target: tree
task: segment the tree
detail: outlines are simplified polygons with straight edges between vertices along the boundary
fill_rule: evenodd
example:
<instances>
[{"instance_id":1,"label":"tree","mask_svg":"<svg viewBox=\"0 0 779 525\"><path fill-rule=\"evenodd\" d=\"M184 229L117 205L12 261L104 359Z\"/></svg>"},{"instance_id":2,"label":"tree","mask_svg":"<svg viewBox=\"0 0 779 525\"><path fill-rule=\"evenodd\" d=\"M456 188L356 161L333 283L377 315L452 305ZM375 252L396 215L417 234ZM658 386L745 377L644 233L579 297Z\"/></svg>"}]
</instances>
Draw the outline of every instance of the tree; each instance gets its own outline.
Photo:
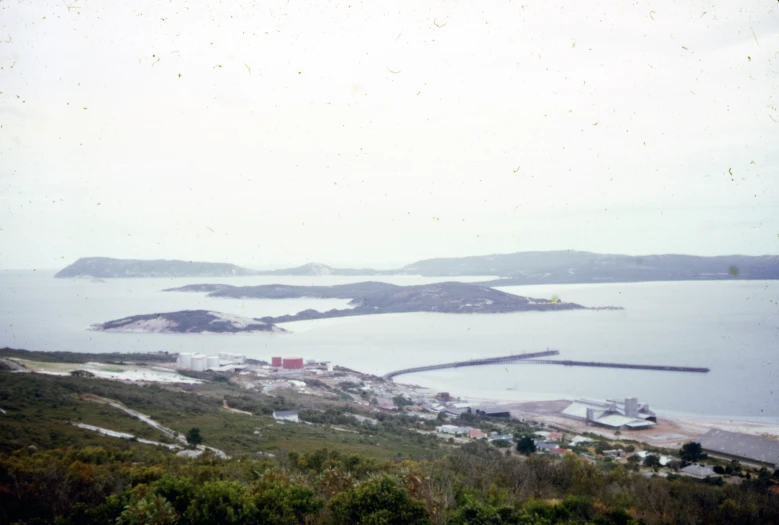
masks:
<instances>
[{"instance_id":1,"label":"tree","mask_svg":"<svg viewBox=\"0 0 779 525\"><path fill-rule=\"evenodd\" d=\"M158 495L153 495L142 498L133 500L124 510L116 521L117 525L144 525L148 524L163 525L173 525L178 521L178 517L172 505L164 498Z\"/></svg>"},{"instance_id":2,"label":"tree","mask_svg":"<svg viewBox=\"0 0 779 525\"><path fill-rule=\"evenodd\" d=\"M530 455L536 451L536 446L534 440L529 436L522 436L517 443L517 451L524 455Z\"/></svg>"},{"instance_id":3,"label":"tree","mask_svg":"<svg viewBox=\"0 0 779 525\"><path fill-rule=\"evenodd\" d=\"M392 399L395 405L399 407L410 406L414 403L410 400L401 395L397 395L399 396L394 396Z\"/></svg>"},{"instance_id":4,"label":"tree","mask_svg":"<svg viewBox=\"0 0 779 525\"><path fill-rule=\"evenodd\" d=\"M658 456L653 454L650 454L645 457L643 464L647 467L652 468L659 468L661 465L660 460Z\"/></svg>"},{"instance_id":5,"label":"tree","mask_svg":"<svg viewBox=\"0 0 779 525\"><path fill-rule=\"evenodd\" d=\"M328 504L331 514L332 523L340 525L374 524L391 525L429 525L425 505L420 501L412 499L406 491L399 487L391 477L383 477L366 483L349 491L342 492L333 497Z\"/></svg>"},{"instance_id":6,"label":"tree","mask_svg":"<svg viewBox=\"0 0 779 525\"><path fill-rule=\"evenodd\" d=\"M689 463L695 463L708 457L703 451L701 444L696 442L691 442L682 446L680 450L680 456L683 461Z\"/></svg>"},{"instance_id":7,"label":"tree","mask_svg":"<svg viewBox=\"0 0 779 525\"><path fill-rule=\"evenodd\" d=\"M193 498L183 516L188 524L195 525L210 525L214 524L227 525L251 523L256 514L256 509L253 499L239 482L233 481L212 481L203 483L197 488Z\"/></svg>"},{"instance_id":8,"label":"tree","mask_svg":"<svg viewBox=\"0 0 779 525\"><path fill-rule=\"evenodd\" d=\"M187 432L186 437L188 443L192 445L197 445L201 443L203 439L200 433L200 428L194 427Z\"/></svg>"},{"instance_id":9,"label":"tree","mask_svg":"<svg viewBox=\"0 0 779 525\"><path fill-rule=\"evenodd\" d=\"M295 484L287 486L275 481L268 483L261 483L257 486L254 501L256 509L256 522L270 525L282 525L304 523L310 522L309 518L317 514L324 505L324 501L316 497L311 489Z\"/></svg>"}]
</instances>

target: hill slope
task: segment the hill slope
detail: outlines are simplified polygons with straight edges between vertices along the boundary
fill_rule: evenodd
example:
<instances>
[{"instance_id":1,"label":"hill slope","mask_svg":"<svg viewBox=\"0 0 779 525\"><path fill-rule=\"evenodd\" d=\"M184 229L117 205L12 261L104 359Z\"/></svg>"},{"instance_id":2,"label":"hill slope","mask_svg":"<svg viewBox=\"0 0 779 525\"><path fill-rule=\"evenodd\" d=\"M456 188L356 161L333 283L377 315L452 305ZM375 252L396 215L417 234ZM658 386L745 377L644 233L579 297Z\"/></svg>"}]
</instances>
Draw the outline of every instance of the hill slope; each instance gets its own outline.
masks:
<instances>
[{"instance_id":1,"label":"hill slope","mask_svg":"<svg viewBox=\"0 0 779 525\"><path fill-rule=\"evenodd\" d=\"M748 256L736 255L709 257L670 254L662 255L632 256L574 251L549 251L545 252L525 252L456 258L423 260L403 267L399 272L427 276L465 276L494 275L502 277L506 281L489 281L489 285L562 283L619 282L670 280L769 279L779 279L779 256Z\"/></svg>"}]
</instances>

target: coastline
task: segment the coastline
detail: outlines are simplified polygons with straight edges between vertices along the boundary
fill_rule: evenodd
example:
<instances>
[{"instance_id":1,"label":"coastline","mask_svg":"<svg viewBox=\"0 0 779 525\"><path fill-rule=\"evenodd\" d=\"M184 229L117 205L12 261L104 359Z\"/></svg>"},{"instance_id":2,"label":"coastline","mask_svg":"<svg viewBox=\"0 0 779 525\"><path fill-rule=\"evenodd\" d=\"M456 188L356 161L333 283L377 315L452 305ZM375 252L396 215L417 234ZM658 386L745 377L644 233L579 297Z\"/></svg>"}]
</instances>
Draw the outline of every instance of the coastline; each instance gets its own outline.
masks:
<instances>
[{"instance_id":1,"label":"coastline","mask_svg":"<svg viewBox=\"0 0 779 525\"><path fill-rule=\"evenodd\" d=\"M623 431L618 438L622 440L633 440L657 447L676 448L695 439L710 430L717 429L757 436L779 441L779 422L760 422L714 415L686 414L659 411L655 410L658 417L658 424L649 429ZM613 439L617 438L613 430L605 427L592 425L562 416L560 412L574 399L532 399L532 395L524 400L474 397L457 398L457 392L449 392L454 398L477 405L497 406L507 408L512 416L522 420L534 421L554 429L580 433L590 433ZM433 397L437 390L414 384L401 382L396 384Z\"/></svg>"}]
</instances>

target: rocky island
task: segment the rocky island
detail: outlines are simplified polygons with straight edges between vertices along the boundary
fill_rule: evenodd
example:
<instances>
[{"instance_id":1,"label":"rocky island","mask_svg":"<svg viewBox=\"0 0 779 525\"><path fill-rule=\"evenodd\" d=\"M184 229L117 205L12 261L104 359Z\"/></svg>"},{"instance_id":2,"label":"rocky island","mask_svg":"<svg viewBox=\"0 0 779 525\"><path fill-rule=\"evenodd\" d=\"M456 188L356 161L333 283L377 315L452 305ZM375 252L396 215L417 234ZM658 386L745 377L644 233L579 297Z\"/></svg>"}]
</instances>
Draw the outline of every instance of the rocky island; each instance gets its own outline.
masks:
<instances>
[{"instance_id":1,"label":"rocky island","mask_svg":"<svg viewBox=\"0 0 779 525\"><path fill-rule=\"evenodd\" d=\"M505 313L525 311L545 311L587 309L582 305L551 299L529 298L507 293L480 285L455 282L449 282L410 286L401 286L377 282L364 282L351 284L331 286L308 286L268 285L239 287L219 284L192 285L165 290L170 291L206 292L212 297L255 298L269 299L286 298L336 298L349 299L351 308L335 309L323 312L311 309L294 314L276 317L262 317L261 321L272 324L304 320L390 313L431 312L462 314L487 313Z\"/></svg>"},{"instance_id":2,"label":"rocky island","mask_svg":"<svg viewBox=\"0 0 779 525\"><path fill-rule=\"evenodd\" d=\"M202 310L187 310L183 311L136 315L91 326L92 330L111 332L141 332L164 333L240 333L263 332L284 332L285 330L261 319L250 318L224 313Z\"/></svg>"}]
</instances>

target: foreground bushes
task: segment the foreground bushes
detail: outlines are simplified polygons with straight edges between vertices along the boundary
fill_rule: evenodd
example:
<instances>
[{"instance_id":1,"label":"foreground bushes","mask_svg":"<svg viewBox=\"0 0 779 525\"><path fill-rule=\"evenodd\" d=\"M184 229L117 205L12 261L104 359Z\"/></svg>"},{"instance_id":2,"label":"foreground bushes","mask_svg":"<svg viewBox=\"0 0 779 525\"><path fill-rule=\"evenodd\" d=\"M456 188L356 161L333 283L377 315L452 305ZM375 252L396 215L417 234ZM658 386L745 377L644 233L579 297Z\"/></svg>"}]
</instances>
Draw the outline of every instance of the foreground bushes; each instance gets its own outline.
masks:
<instances>
[{"instance_id":1,"label":"foreground bushes","mask_svg":"<svg viewBox=\"0 0 779 525\"><path fill-rule=\"evenodd\" d=\"M430 462L387 462L325 450L281 457L276 461L241 458L225 461L207 457L187 461L160 450L139 447L130 450L99 447L60 449L43 452L19 451L0 458L0 524L124 525L309 524L369 524L536 525L557 523L610 525L692 523L758 524L779 522L779 495L772 493L776 486L764 480L720 487L689 480L644 479L620 467L604 469L570 456L561 461L538 457L508 458L484 444L467 445L444 459Z\"/></svg>"}]
</instances>

